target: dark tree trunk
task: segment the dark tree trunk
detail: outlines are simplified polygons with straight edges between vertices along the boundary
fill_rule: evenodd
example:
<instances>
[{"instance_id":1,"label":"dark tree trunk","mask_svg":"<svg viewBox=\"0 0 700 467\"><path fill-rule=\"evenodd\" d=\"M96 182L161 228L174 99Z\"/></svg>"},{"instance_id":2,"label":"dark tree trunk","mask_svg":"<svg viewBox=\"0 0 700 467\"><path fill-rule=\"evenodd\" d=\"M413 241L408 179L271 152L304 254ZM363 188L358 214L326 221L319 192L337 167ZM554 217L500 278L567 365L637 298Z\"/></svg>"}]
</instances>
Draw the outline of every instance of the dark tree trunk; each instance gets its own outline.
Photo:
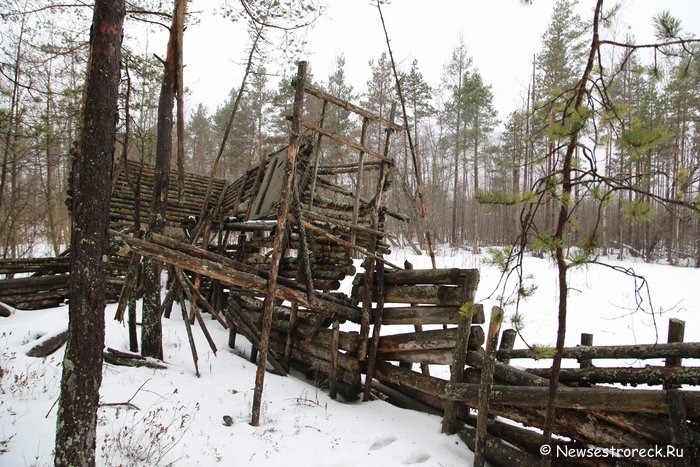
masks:
<instances>
[{"instance_id":1,"label":"dark tree trunk","mask_svg":"<svg viewBox=\"0 0 700 467\"><path fill-rule=\"evenodd\" d=\"M149 232L162 233L164 229L172 154L172 145L173 111L178 69L177 64L177 50L181 45L177 43L178 31L182 26L178 9L183 11L187 4L182 0L176 0L171 25L158 108L157 138L153 203L149 223ZM162 265L153 259L145 256L144 261L144 288L141 343L142 355L163 360L160 292L161 288L160 280Z\"/></svg>"},{"instance_id":2,"label":"dark tree trunk","mask_svg":"<svg viewBox=\"0 0 700 467\"><path fill-rule=\"evenodd\" d=\"M88 69L84 114L84 127L80 145L79 176L74 187L73 209L74 223L71 251L69 334L64 361L57 421L55 459L55 466L95 466L96 418L102 374L104 335L105 283L102 261L108 238L110 189L117 117L117 107L120 70L122 26L125 13L124 0L96 0L93 20L90 63Z\"/></svg>"}]
</instances>

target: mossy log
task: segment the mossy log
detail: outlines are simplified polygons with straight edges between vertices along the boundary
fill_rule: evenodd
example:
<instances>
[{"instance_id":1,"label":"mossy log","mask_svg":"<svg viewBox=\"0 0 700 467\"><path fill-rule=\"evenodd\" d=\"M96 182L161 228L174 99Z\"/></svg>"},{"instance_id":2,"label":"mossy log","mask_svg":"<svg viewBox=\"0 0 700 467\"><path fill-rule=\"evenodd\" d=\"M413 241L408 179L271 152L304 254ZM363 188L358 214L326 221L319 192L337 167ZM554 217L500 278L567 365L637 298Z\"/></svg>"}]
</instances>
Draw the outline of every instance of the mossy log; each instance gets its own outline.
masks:
<instances>
[{"instance_id":1,"label":"mossy log","mask_svg":"<svg viewBox=\"0 0 700 467\"><path fill-rule=\"evenodd\" d=\"M643 384L649 385L678 384L700 385L700 368L694 367L690 368L646 366L642 368L620 367L590 368L574 369L564 368L560 370L559 381L565 383L616 384L614 383L634 385ZM529 373L547 378L551 375L551 368L533 368L525 370Z\"/></svg>"},{"instance_id":2,"label":"mossy log","mask_svg":"<svg viewBox=\"0 0 700 467\"><path fill-rule=\"evenodd\" d=\"M654 390L629 390L597 387L589 388L575 388L562 386L558 388L556 404L558 408L592 411L606 411L657 414L667 415L668 407L666 391ZM531 387L494 385L491 392L491 402L496 404L535 408L546 408L549 388L545 387ZM466 383L450 383L446 389L446 394L449 399L476 405L478 401L479 385ZM700 393L692 391L686 391L682 393L684 398L688 417L700 417Z\"/></svg>"},{"instance_id":3,"label":"mossy log","mask_svg":"<svg viewBox=\"0 0 700 467\"><path fill-rule=\"evenodd\" d=\"M563 349L563 358L568 359L648 359L674 357L689 358L700 358L700 343L668 343L664 344L605 346L585 346L567 347ZM498 358L523 359L532 359L553 358L555 348L539 348L534 350L528 349L500 350L495 353Z\"/></svg>"}]
</instances>

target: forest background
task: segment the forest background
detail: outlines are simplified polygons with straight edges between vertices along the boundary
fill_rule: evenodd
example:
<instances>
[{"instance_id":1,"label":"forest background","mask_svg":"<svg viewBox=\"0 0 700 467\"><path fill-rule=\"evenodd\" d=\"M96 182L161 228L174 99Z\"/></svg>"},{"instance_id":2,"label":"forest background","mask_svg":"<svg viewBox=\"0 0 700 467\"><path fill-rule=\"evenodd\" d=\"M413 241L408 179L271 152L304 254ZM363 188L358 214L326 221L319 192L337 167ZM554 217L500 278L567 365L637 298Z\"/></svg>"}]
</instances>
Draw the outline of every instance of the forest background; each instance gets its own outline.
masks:
<instances>
[{"instance_id":1,"label":"forest background","mask_svg":"<svg viewBox=\"0 0 700 467\"><path fill-rule=\"evenodd\" d=\"M429 9L414 2L393 2L385 10L407 106L407 122L418 152L430 229L436 241L474 248L513 244L522 230L523 206L537 204L527 242L534 253L551 250L558 196L556 174L575 119L558 117L583 68L590 29L588 2L561 0L524 6L515 0L493 2L502 15L491 20L479 7L444 1ZM700 109L700 72L695 44L678 45L674 40L694 36L692 2L667 2L669 12L655 11L649 2L624 2L619 9L611 4L601 36L624 44L669 43L665 46L633 48L603 45L592 85L603 97L589 93L584 135L575 155L572 212L566 244L690 266L700 266L700 220L690 207L697 207L700 179L698 116ZM0 46L0 251L3 257L23 257L48 242L53 254L59 254L69 242L69 217L64 201L79 129L91 13L90 5L78 2L60 5L40 0L11 0L0 7L2 42ZM366 1L346 10L348 2L310 2L297 2L298 15L286 18L286 27L270 28L256 48L254 63L217 175L233 180L261 157L286 143L292 92L289 82L296 58L310 58L313 85L386 117L396 97L395 80L375 9ZM237 2L222 2L206 12L192 1L185 38L185 77L189 93L184 137L186 170L209 174L239 87L235 84L252 45L251 29ZM168 2L130 1L125 28L117 156L153 163L162 51L171 14ZM386 203L413 216L415 222L386 227L406 241L424 242L406 133L394 144L395 182ZM341 135L358 135L362 124L340 110L327 118ZM322 157L325 164L341 164L352 156L344 148L328 145ZM425 47L408 46L407 36L418 37ZM643 12L648 14L641 28L642 43L635 36ZM380 134L371 134L370 146L382 140ZM372 57L363 64L354 50ZM482 43L500 47L484 53ZM462 30L451 28L463 18ZM341 180L352 188L353 179Z\"/></svg>"}]
</instances>

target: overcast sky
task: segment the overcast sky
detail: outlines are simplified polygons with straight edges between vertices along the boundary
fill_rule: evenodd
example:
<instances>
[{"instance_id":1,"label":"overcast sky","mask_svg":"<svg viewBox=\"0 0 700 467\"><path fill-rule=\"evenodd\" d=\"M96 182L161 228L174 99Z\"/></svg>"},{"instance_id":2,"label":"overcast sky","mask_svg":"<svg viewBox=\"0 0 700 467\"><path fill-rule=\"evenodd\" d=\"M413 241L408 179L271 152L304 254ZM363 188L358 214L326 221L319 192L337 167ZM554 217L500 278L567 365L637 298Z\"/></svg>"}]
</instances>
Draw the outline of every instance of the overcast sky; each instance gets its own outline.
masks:
<instances>
[{"instance_id":1,"label":"overcast sky","mask_svg":"<svg viewBox=\"0 0 700 467\"><path fill-rule=\"evenodd\" d=\"M487 84L491 84L501 119L518 106L526 92L530 74L532 57L540 48L542 35L550 20L555 0L535 0L531 6L522 6L519 0L430 0L393 0L383 11L395 57L401 68L407 71L415 58L428 84L437 85L452 51L462 36L469 52ZM362 90L370 75L368 61L379 57L387 49L377 9L367 0L326 0L327 10L307 33L307 53L302 57L309 62L316 79L325 82L328 75L334 71L337 55L344 54L346 58L346 75L356 91ZM200 24L189 27L185 35L186 82L192 93L188 101L190 109L201 101L212 111L225 99L230 89L239 86L248 42L241 30L242 25L211 15L204 15ZM622 11L615 29L621 38L630 30L639 43L653 41L652 17L665 8L681 19L686 33L700 37L700 2L696 0L622 0ZM590 21L594 0L579 0L579 11L583 20ZM203 0L194 0L190 8L195 11ZM608 0L605 7L610 8L614 3Z\"/></svg>"}]
</instances>

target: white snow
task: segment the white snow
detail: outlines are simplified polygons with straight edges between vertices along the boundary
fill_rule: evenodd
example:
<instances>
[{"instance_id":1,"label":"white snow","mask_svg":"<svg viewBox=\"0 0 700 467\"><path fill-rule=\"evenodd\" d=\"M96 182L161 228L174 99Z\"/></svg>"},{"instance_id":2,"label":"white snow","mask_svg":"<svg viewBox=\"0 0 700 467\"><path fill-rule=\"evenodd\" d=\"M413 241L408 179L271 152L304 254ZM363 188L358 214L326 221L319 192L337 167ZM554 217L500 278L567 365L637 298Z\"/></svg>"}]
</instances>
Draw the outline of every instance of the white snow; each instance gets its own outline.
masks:
<instances>
[{"instance_id":1,"label":"white snow","mask_svg":"<svg viewBox=\"0 0 700 467\"><path fill-rule=\"evenodd\" d=\"M331 400L326 392L299 378L266 374L261 426L252 428L249 423L256 366L239 355L249 353L250 345L239 335L235 351L227 348L228 333L214 321L206 321L219 350L215 356L208 346L201 331L194 326L201 376L196 378L184 326L177 307L169 320L164 320L164 354L168 370L137 369L104 364L98 425L97 465L175 465L336 466L391 466L417 464L427 466L470 465L473 455L457 436L440 435L440 417L397 408L381 401L347 403ZM594 333L594 345L665 342L669 317L686 320L685 342L700 342L700 270L609 259L611 264L632 268L648 280L655 316L648 313L648 297L643 295L647 311L635 311L634 282L627 277L599 265L572 272L567 345L578 345L580 332ZM58 333L67 327L68 307L37 311L15 311L10 318L0 318L0 367L5 372L0 381L0 466L52 465L52 454L63 349L45 359L28 358L25 353L39 337ZM525 272L535 277L530 281L539 285L535 295L520 305L525 324L522 334L530 344L554 344L556 337L556 275L551 260L526 257ZM487 298L496 287L500 272L484 263L486 255L472 255L462 250L439 249L438 267L478 267L482 274L477 296L488 311L496 301ZM107 325L106 346L128 351L127 328L113 320L114 304L104 311ZM389 259L400 264L406 258L417 268L430 267L429 257L398 250ZM549 365L549 361L513 360L514 364L526 366ZM234 423L225 427L223 417L229 415ZM506 317L513 314L512 308L506 308ZM638 365L642 362L624 361L628 365ZM519 340L515 347L525 347ZM571 367L577 362L565 361Z\"/></svg>"}]
</instances>

